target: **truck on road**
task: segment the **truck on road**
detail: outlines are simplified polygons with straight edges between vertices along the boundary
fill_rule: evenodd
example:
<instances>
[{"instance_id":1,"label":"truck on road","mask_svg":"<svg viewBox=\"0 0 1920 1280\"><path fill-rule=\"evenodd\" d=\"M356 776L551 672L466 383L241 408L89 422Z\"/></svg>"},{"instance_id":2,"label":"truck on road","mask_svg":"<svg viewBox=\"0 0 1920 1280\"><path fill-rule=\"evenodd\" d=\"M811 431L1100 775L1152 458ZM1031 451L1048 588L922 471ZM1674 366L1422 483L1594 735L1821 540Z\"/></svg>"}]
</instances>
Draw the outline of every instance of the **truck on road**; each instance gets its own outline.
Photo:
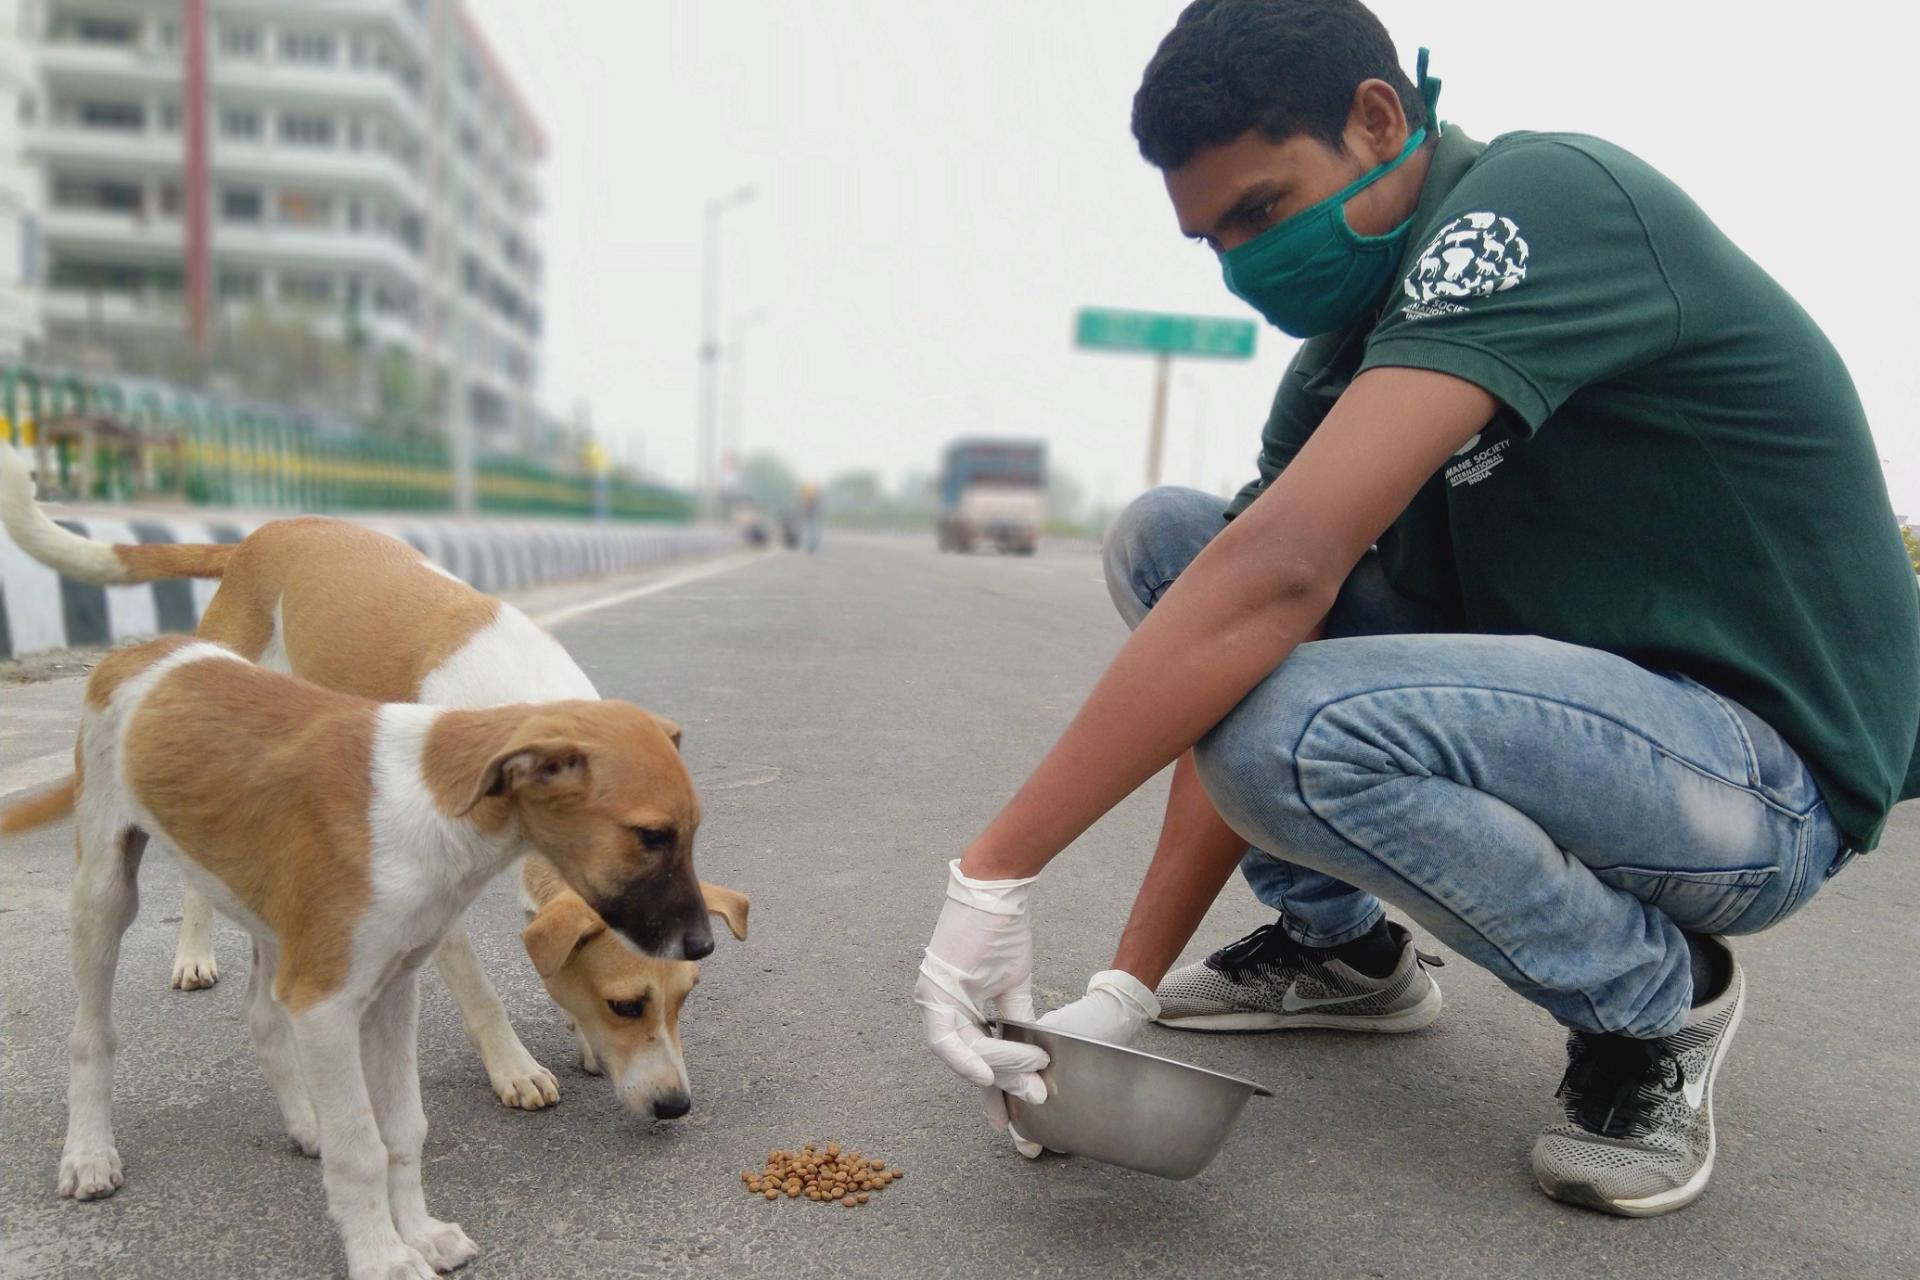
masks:
<instances>
[{"instance_id":1,"label":"truck on road","mask_svg":"<svg viewBox=\"0 0 1920 1280\"><path fill-rule=\"evenodd\" d=\"M969 438L953 441L946 449L938 483L939 505L935 531L940 550L966 552L981 544L993 544L1005 553L1032 554L1037 548L1046 509L1045 443L1037 440Z\"/></svg>"}]
</instances>

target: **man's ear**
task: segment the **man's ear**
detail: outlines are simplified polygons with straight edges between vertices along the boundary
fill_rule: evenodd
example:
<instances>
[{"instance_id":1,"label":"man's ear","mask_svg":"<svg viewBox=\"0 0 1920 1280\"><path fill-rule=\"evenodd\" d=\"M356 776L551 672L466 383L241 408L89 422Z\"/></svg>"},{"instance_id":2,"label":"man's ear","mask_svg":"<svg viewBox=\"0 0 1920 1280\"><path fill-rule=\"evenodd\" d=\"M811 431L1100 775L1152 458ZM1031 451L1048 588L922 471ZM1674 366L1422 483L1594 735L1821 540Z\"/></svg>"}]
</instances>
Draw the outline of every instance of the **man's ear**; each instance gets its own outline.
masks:
<instances>
[{"instance_id":1,"label":"man's ear","mask_svg":"<svg viewBox=\"0 0 1920 1280\"><path fill-rule=\"evenodd\" d=\"M577 744L563 740L548 740L527 744L517 744L491 759L477 778L469 799L459 811L460 816L468 814L486 798L510 795L528 786L549 791L584 783L588 767L587 755Z\"/></svg>"},{"instance_id":2,"label":"man's ear","mask_svg":"<svg viewBox=\"0 0 1920 1280\"><path fill-rule=\"evenodd\" d=\"M607 927L601 917L577 897L564 895L544 905L522 931L523 944L539 975L544 978L550 977L565 965L580 945L604 932Z\"/></svg>"},{"instance_id":3,"label":"man's ear","mask_svg":"<svg viewBox=\"0 0 1920 1280\"><path fill-rule=\"evenodd\" d=\"M726 888L702 881L701 888L709 913L722 917L735 938L744 941L748 935L748 916L750 902L747 896Z\"/></svg>"},{"instance_id":4,"label":"man's ear","mask_svg":"<svg viewBox=\"0 0 1920 1280\"><path fill-rule=\"evenodd\" d=\"M651 717L669 739L677 751L681 746L683 737L682 728L676 723L656 714Z\"/></svg>"}]
</instances>

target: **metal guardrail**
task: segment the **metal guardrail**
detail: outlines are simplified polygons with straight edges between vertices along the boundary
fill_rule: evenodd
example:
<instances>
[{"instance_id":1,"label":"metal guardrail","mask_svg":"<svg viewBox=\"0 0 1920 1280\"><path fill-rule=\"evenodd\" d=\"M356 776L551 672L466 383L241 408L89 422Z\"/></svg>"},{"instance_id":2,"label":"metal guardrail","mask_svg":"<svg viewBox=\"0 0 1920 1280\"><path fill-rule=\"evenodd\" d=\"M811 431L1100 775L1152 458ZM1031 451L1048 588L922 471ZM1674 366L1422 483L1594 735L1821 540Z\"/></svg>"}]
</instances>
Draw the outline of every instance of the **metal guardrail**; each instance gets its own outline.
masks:
<instances>
[{"instance_id":1,"label":"metal guardrail","mask_svg":"<svg viewBox=\"0 0 1920 1280\"><path fill-rule=\"evenodd\" d=\"M326 431L295 414L154 384L129 388L111 380L13 365L0 370L0 437L19 447L35 446L46 428L68 419L104 418L127 429L137 441L134 450L99 444L86 459L73 435L62 435L54 449L55 472L64 487L83 472L87 498L123 500L144 492L177 493L194 504L302 511L359 510L446 512L454 507L454 481L450 447L436 440L383 440L360 433ZM685 522L693 518L693 499L680 491L609 475L603 478L556 471L530 459L486 458L477 463L477 500L482 512L589 517L599 511L600 485L606 485L605 513L617 519Z\"/></svg>"}]
</instances>

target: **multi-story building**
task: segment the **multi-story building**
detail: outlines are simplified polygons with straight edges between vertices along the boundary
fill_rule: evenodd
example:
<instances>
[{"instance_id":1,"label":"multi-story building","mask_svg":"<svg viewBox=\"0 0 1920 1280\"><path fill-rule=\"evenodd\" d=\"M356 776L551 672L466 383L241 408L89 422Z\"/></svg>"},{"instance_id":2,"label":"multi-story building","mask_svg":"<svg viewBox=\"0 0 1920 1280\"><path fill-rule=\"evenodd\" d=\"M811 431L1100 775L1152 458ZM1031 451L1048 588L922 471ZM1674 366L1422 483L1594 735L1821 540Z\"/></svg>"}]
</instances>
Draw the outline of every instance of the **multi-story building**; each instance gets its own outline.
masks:
<instances>
[{"instance_id":1,"label":"multi-story building","mask_svg":"<svg viewBox=\"0 0 1920 1280\"><path fill-rule=\"evenodd\" d=\"M32 51L40 96L28 154L40 177L44 348L49 361L123 369L170 342L215 368L222 341L263 316L293 318L357 351L410 357L423 380L434 370L447 379L450 413L471 424L482 449L524 448L538 422L542 261L534 228L541 202L535 174L546 145L538 123L460 0L24 0L39 7Z\"/></svg>"},{"instance_id":2,"label":"multi-story building","mask_svg":"<svg viewBox=\"0 0 1920 1280\"><path fill-rule=\"evenodd\" d=\"M37 212L40 184L37 173L29 167L24 138L37 102L27 40L31 15L18 0L0 0L0 363L36 355L40 329L38 283L39 265Z\"/></svg>"}]
</instances>

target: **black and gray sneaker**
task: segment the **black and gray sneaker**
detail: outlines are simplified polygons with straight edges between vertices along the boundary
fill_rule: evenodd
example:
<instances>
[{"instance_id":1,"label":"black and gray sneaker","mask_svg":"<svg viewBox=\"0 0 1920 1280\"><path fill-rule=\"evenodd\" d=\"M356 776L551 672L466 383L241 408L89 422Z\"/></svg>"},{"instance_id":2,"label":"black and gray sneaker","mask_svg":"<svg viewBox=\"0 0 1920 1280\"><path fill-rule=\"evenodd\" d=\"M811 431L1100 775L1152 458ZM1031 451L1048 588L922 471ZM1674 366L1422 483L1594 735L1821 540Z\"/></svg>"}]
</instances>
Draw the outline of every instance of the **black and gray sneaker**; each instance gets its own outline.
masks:
<instances>
[{"instance_id":1,"label":"black and gray sneaker","mask_svg":"<svg viewBox=\"0 0 1920 1280\"><path fill-rule=\"evenodd\" d=\"M1197 963L1169 973L1155 992L1161 1004L1160 1025L1183 1029L1219 1031L1259 1031L1298 1028L1328 1028L1375 1032L1409 1032L1428 1026L1443 1007L1440 989L1425 969L1440 960L1417 952L1408 930L1394 922L1385 926L1398 950L1398 961L1384 977L1371 977L1340 958L1335 949L1308 947L1289 938L1278 923L1265 926Z\"/></svg>"},{"instance_id":2,"label":"black and gray sneaker","mask_svg":"<svg viewBox=\"0 0 1920 1280\"><path fill-rule=\"evenodd\" d=\"M1543 1133L1532 1150L1532 1163L1539 1186L1552 1198L1629 1218L1656 1216L1687 1206L1703 1194L1714 1167L1716 1146L1713 1111L1713 1083L1743 1013L1744 977L1728 951L1726 957L1727 980L1718 996L1694 1008L1680 1031L1660 1040L1637 1040L1622 1036L1570 1032L1567 1045L1569 1064L1558 1093L1568 1121ZM1723 940L1710 940L1725 951Z\"/></svg>"}]
</instances>

